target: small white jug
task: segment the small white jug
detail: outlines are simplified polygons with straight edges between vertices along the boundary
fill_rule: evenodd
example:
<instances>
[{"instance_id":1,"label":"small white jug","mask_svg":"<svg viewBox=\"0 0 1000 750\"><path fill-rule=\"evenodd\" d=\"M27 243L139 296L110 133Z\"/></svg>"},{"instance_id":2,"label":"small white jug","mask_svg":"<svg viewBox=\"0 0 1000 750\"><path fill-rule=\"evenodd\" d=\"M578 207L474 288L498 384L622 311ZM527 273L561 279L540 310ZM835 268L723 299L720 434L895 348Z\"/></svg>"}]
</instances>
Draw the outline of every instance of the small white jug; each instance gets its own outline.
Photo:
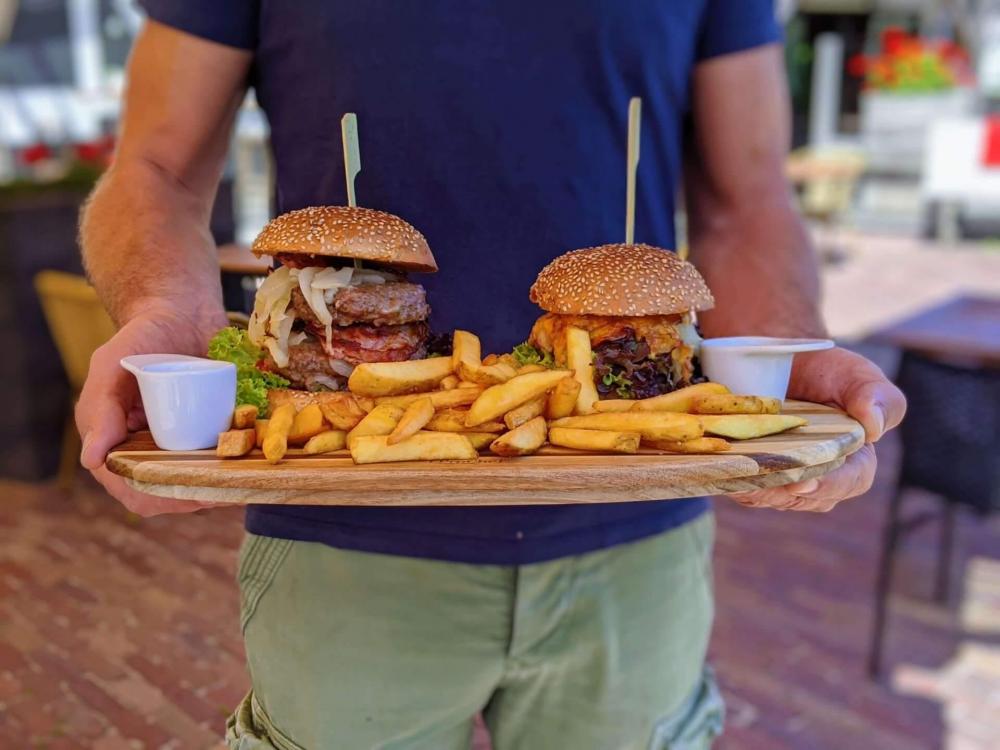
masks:
<instances>
[{"instance_id":1,"label":"small white jug","mask_svg":"<svg viewBox=\"0 0 1000 750\"><path fill-rule=\"evenodd\" d=\"M236 367L232 363L181 355L149 354L125 357L120 361L121 366L136 376L148 424L156 445L163 450L196 450L214 447L217 443L219 433L229 429L235 404L236 390Z\"/></svg>"}]
</instances>

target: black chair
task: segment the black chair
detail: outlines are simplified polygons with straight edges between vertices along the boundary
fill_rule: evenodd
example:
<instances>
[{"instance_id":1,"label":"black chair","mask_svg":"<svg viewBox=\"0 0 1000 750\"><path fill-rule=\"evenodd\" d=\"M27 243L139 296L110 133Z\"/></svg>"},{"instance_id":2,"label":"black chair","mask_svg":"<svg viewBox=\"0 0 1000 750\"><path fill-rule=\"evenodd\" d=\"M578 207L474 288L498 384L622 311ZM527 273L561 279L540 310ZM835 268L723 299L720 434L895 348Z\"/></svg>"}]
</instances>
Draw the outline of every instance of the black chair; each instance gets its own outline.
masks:
<instances>
[{"instance_id":1,"label":"black chair","mask_svg":"<svg viewBox=\"0 0 1000 750\"><path fill-rule=\"evenodd\" d=\"M939 602L947 602L956 510L961 505L982 516L1000 510L1000 370L966 368L939 362L911 352L904 352L897 381L909 401L908 414L900 428L903 452L897 486L889 506L882 544L875 595L874 625L868 660L868 673L874 679L880 675L888 596L897 548L906 534L932 520L940 521L940 533L934 595ZM928 511L904 517L901 513L907 490L912 488L927 490L941 499L940 513Z\"/></svg>"}]
</instances>

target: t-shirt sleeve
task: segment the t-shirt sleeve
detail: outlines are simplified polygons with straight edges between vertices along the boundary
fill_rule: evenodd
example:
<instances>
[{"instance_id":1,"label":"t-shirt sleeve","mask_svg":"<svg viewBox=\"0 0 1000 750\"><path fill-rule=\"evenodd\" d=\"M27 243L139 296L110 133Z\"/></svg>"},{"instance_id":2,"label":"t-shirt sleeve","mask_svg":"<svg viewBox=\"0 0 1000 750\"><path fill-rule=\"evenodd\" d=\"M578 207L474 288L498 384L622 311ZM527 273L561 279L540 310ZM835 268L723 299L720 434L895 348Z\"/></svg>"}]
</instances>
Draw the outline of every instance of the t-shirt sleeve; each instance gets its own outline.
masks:
<instances>
[{"instance_id":1,"label":"t-shirt sleeve","mask_svg":"<svg viewBox=\"0 0 1000 750\"><path fill-rule=\"evenodd\" d=\"M179 30L217 43L248 50L254 49L258 39L258 0L137 0L150 19Z\"/></svg>"},{"instance_id":2,"label":"t-shirt sleeve","mask_svg":"<svg viewBox=\"0 0 1000 750\"><path fill-rule=\"evenodd\" d=\"M697 52L698 59L703 60L717 56L729 54L772 43L781 39L781 32L775 15L774 0L707 0Z\"/></svg>"}]
</instances>

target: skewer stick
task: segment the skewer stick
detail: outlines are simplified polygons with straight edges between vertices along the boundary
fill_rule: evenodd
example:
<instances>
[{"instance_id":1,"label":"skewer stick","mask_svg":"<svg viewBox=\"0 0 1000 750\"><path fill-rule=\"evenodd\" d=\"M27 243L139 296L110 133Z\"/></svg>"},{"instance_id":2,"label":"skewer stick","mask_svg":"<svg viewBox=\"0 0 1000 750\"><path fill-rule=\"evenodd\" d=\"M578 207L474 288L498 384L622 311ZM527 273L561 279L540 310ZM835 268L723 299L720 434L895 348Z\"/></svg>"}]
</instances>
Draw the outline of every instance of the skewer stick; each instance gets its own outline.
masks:
<instances>
[{"instance_id":1,"label":"skewer stick","mask_svg":"<svg viewBox=\"0 0 1000 750\"><path fill-rule=\"evenodd\" d=\"M357 206L355 191L355 177L361 170L361 164L358 133L357 117L355 113L346 113L341 120L341 126L348 205L352 207Z\"/></svg>"},{"instance_id":2,"label":"skewer stick","mask_svg":"<svg viewBox=\"0 0 1000 750\"><path fill-rule=\"evenodd\" d=\"M628 113L627 169L626 217L625 244L634 244L634 234L637 168L640 156L641 97L634 97L630 99Z\"/></svg>"},{"instance_id":3,"label":"skewer stick","mask_svg":"<svg viewBox=\"0 0 1000 750\"><path fill-rule=\"evenodd\" d=\"M344 114L341 120L342 141L344 160L346 187L348 206L353 207L357 206L355 190L355 179L361 170L361 163L358 133L357 116L354 112ZM354 259L354 267L360 269L362 265L360 259Z\"/></svg>"}]
</instances>

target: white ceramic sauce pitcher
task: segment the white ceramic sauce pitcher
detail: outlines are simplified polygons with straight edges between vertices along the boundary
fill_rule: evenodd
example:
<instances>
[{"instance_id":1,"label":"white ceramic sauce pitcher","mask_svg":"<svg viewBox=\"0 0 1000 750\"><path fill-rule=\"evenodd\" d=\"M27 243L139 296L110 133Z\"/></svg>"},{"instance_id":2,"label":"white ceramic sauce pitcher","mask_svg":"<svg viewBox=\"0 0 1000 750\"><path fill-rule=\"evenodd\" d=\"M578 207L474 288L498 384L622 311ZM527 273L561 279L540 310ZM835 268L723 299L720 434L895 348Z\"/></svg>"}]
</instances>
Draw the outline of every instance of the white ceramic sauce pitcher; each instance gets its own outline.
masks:
<instances>
[{"instance_id":1,"label":"white ceramic sauce pitcher","mask_svg":"<svg viewBox=\"0 0 1000 750\"><path fill-rule=\"evenodd\" d=\"M706 339L702 342L699 356L704 374L712 381L726 386L735 394L764 396L784 400L787 393L794 354L822 350L834 347L834 341L826 339L789 339L765 337L729 337L725 338Z\"/></svg>"},{"instance_id":2,"label":"white ceramic sauce pitcher","mask_svg":"<svg viewBox=\"0 0 1000 750\"><path fill-rule=\"evenodd\" d=\"M148 424L156 445L165 450L196 450L214 447L217 443L219 433L229 429L236 399L236 367L232 363L181 355L149 354L125 357L120 361L121 366L136 376Z\"/></svg>"}]
</instances>

